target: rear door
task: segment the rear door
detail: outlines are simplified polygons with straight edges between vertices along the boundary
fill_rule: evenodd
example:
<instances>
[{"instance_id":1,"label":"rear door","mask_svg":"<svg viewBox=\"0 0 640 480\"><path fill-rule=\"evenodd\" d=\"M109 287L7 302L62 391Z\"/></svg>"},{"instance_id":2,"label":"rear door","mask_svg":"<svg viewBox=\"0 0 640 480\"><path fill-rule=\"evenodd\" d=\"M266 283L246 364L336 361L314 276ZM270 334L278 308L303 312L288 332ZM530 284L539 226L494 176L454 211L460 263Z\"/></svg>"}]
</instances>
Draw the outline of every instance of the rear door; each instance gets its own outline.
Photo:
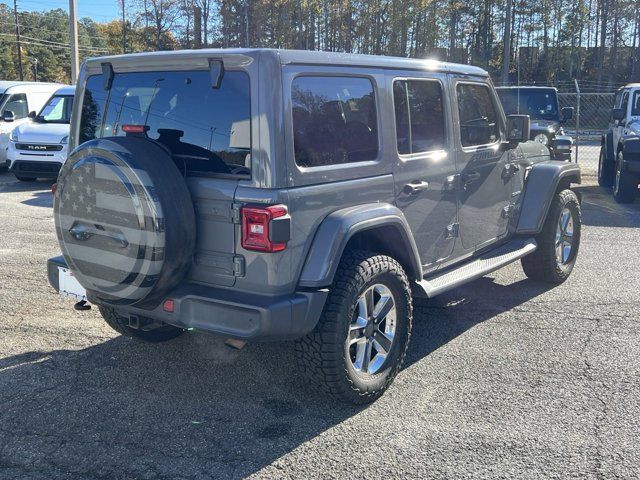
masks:
<instances>
[{"instance_id":1,"label":"rear door","mask_svg":"<svg viewBox=\"0 0 640 480\"><path fill-rule=\"evenodd\" d=\"M462 253L480 249L497 241L507 234L509 206L511 202L512 178L509 165L510 161L510 151L502 147L503 117L493 89L488 81L471 81L467 79L455 79L453 86L455 91L453 95L457 120L457 167L459 174L457 187L459 207L459 234Z\"/></svg>"},{"instance_id":2,"label":"rear door","mask_svg":"<svg viewBox=\"0 0 640 480\"><path fill-rule=\"evenodd\" d=\"M396 204L403 211L413 233L425 271L432 269L451 255L454 247L455 238L451 229L456 222L457 208L455 191L448 187L448 181L456 172L455 160L451 147L451 128L448 121L451 117L447 100L446 75L431 74L426 77L398 77L391 79L394 103L397 157L394 169Z\"/></svg>"},{"instance_id":3,"label":"rear door","mask_svg":"<svg viewBox=\"0 0 640 480\"><path fill-rule=\"evenodd\" d=\"M175 181L185 181L192 195L197 221L197 237L193 265L187 278L200 283L231 286L242 272L242 257L236 256L236 238L239 234L239 210L233 202L238 182L251 179L250 81L248 73L227 65L220 88L213 88L210 70L180 65L181 70L146 71L138 72L127 70L120 73L116 64L111 90L105 91L102 74L89 77L85 93L79 143L97 136L101 137L126 135L131 126L144 126L148 137L168 148L182 176Z\"/></svg>"}]
</instances>

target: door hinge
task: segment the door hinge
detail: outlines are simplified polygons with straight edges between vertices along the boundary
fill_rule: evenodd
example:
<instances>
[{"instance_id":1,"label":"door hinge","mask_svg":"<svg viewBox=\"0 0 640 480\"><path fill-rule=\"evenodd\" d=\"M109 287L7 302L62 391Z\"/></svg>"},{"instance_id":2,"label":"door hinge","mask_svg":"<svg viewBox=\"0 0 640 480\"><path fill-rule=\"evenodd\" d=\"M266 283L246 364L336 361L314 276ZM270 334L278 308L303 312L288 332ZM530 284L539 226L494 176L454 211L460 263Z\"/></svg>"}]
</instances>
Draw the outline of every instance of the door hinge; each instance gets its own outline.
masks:
<instances>
[{"instance_id":1,"label":"door hinge","mask_svg":"<svg viewBox=\"0 0 640 480\"><path fill-rule=\"evenodd\" d=\"M516 211L516 207L514 204L510 204L504 207L503 208L501 214L502 218L511 218L515 216Z\"/></svg>"},{"instance_id":2,"label":"door hinge","mask_svg":"<svg viewBox=\"0 0 640 480\"><path fill-rule=\"evenodd\" d=\"M237 255L233 257L233 276L236 277L243 277L245 274L245 260L243 256Z\"/></svg>"},{"instance_id":3,"label":"door hinge","mask_svg":"<svg viewBox=\"0 0 640 480\"><path fill-rule=\"evenodd\" d=\"M458 174L453 174L455 175L450 175L446 177L443 187L444 191L454 191L459 189L460 181L460 175Z\"/></svg>"},{"instance_id":4,"label":"door hinge","mask_svg":"<svg viewBox=\"0 0 640 480\"><path fill-rule=\"evenodd\" d=\"M459 236L459 225L458 223L454 223L452 224L447 226L446 229L445 238L448 239L454 238Z\"/></svg>"},{"instance_id":5,"label":"door hinge","mask_svg":"<svg viewBox=\"0 0 640 480\"><path fill-rule=\"evenodd\" d=\"M238 203L232 203L231 208L231 217L232 223L239 224L241 223L241 210L242 204Z\"/></svg>"}]
</instances>

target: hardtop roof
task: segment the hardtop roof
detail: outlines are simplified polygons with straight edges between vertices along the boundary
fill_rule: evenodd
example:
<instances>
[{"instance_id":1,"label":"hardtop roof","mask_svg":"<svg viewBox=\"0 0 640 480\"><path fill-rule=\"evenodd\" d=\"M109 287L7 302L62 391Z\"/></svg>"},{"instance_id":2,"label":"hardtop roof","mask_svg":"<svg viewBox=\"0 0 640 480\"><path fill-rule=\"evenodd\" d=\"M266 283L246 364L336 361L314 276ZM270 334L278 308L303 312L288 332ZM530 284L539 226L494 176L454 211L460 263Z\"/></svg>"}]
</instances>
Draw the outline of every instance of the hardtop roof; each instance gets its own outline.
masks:
<instances>
[{"instance_id":1,"label":"hardtop roof","mask_svg":"<svg viewBox=\"0 0 640 480\"><path fill-rule=\"evenodd\" d=\"M38 85L40 86L45 85L47 86L60 85L52 82L41 82L19 81L9 81L5 80L0 82L0 93L1 93L12 87L19 86Z\"/></svg>"},{"instance_id":2,"label":"hardtop roof","mask_svg":"<svg viewBox=\"0 0 640 480\"><path fill-rule=\"evenodd\" d=\"M183 50L140 53L92 58L87 60L87 64L93 64L114 61L133 61L137 58L156 57L165 57L169 58L195 56L200 57L204 56L243 55L254 57L262 54L278 56L281 65L294 64L325 65L333 65L374 68L387 68L434 71L487 77L488 73L484 69L474 66L451 63L430 59L422 59L333 52L298 50L265 49L261 48L234 48L232 49L217 49Z\"/></svg>"}]
</instances>

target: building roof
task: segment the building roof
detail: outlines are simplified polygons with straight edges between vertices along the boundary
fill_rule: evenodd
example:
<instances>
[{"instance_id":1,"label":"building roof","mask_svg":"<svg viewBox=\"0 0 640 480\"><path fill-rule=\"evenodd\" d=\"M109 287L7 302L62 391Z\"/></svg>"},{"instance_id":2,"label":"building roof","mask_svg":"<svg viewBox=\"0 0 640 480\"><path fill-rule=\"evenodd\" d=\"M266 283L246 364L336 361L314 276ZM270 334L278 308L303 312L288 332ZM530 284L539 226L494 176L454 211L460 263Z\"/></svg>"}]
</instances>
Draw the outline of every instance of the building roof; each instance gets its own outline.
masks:
<instances>
[{"instance_id":1,"label":"building roof","mask_svg":"<svg viewBox=\"0 0 640 480\"><path fill-rule=\"evenodd\" d=\"M264 49L256 48L236 48L232 49L217 49L183 50L141 53L93 58L87 61L91 63L97 63L136 57L183 57L196 54L199 58L204 55L218 56L228 54L254 56L262 53L267 54L278 55L281 65L294 64L327 65L354 66L372 68L387 68L417 70L425 70L487 77L488 73L484 69L474 66L450 63L431 59L424 59L332 52L297 50Z\"/></svg>"}]
</instances>

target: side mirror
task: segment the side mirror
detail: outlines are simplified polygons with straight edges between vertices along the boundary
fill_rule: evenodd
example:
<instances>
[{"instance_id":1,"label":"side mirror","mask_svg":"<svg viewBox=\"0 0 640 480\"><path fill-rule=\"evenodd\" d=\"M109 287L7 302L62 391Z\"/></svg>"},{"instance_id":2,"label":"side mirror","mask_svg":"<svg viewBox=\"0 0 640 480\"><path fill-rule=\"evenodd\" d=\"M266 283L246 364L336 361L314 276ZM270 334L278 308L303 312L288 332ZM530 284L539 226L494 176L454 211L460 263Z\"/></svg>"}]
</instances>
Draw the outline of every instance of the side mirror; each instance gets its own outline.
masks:
<instances>
[{"instance_id":1,"label":"side mirror","mask_svg":"<svg viewBox=\"0 0 640 480\"><path fill-rule=\"evenodd\" d=\"M618 121L620 120L624 120L626 111L622 108L614 108L612 114L613 119Z\"/></svg>"},{"instance_id":2,"label":"side mirror","mask_svg":"<svg viewBox=\"0 0 640 480\"><path fill-rule=\"evenodd\" d=\"M520 143L528 141L530 137L530 117L527 115L507 115L507 140L511 143Z\"/></svg>"},{"instance_id":3,"label":"side mirror","mask_svg":"<svg viewBox=\"0 0 640 480\"><path fill-rule=\"evenodd\" d=\"M562 121L564 122L568 121L572 119L574 115L574 108L572 107L564 107L561 109L562 117Z\"/></svg>"},{"instance_id":4,"label":"side mirror","mask_svg":"<svg viewBox=\"0 0 640 480\"><path fill-rule=\"evenodd\" d=\"M29 111L28 117L32 119L35 119L37 114L36 113L35 111L31 111L30 113Z\"/></svg>"},{"instance_id":5,"label":"side mirror","mask_svg":"<svg viewBox=\"0 0 640 480\"><path fill-rule=\"evenodd\" d=\"M12 122L15 120L15 116L12 110L5 110L3 111L3 115L2 117L4 122Z\"/></svg>"}]
</instances>

